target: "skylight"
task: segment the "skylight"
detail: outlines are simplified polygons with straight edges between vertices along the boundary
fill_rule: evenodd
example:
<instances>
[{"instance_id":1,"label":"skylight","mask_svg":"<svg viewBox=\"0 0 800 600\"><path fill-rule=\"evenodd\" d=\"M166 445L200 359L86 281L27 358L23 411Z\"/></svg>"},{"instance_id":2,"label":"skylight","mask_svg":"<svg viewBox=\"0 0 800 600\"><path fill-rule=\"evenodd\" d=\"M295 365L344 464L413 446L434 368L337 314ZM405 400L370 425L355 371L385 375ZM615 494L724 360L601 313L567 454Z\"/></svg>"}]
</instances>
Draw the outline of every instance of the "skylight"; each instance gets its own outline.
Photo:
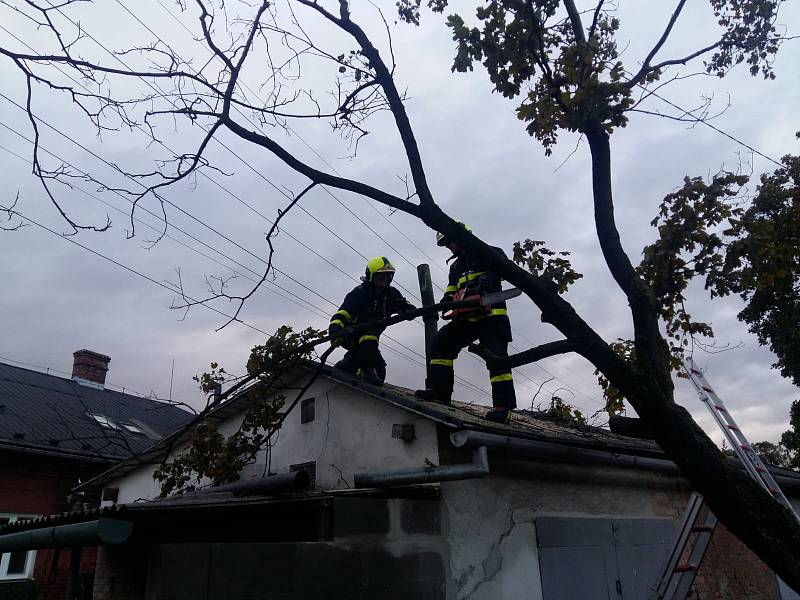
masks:
<instances>
[{"instance_id":1,"label":"skylight","mask_svg":"<svg viewBox=\"0 0 800 600\"><path fill-rule=\"evenodd\" d=\"M118 430L120 429L119 425L118 425L106 416L100 414L92 413L86 413L91 417L99 424L104 428L109 429Z\"/></svg>"}]
</instances>

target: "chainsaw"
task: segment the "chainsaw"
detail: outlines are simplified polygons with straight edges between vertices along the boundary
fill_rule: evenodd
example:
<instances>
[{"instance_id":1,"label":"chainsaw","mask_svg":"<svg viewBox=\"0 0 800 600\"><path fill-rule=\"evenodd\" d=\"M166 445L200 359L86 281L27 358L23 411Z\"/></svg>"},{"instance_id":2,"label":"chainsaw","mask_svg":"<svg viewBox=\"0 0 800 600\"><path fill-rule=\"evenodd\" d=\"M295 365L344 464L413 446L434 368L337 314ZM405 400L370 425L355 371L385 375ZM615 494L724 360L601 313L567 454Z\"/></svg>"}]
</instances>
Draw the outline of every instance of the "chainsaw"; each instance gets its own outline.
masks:
<instances>
[{"instance_id":1,"label":"chainsaw","mask_svg":"<svg viewBox=\"0 0 800 600\"><path fill-rule=\"evenodd\" d=\"M458 308L447 311L441 317L446 320L450 320L468 317L475 317L489 314L492 305L518 296L522 293L518 288L512 288L481 296L477 293L466 297L466 293L471 290L465 288L456 292L453 297L453 302L466 301L478 302L480 305L462 308Z\"/></svg>"}]
</instances>

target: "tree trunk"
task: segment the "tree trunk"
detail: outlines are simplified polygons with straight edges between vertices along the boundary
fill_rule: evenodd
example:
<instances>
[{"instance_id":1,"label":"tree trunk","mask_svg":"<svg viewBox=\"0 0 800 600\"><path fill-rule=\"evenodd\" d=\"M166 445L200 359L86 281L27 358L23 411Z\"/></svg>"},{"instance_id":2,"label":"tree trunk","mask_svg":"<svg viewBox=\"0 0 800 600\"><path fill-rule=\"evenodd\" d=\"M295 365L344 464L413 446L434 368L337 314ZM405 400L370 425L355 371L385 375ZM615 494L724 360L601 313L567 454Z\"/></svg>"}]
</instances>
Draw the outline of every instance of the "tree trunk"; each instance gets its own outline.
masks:
<instances>
[{"instance_id":1,"label":"tree trunk","mask_svg":"<svg viewBox=\"0 0 800 600\"><path fill-rule=\"evenodd\" d=\"M703 496L719 520L738 537L794 589L800 591L800 525L794 515L774 499L743 471L735 467L696 423L685 409L674 402L673 386L669 364L669 349L660 332L657 305L648 286L637 274L622 247L614 220L611 181L610 149L608 136L600 129L586 133L592 155L594 206L597 233L605 259L613 276L628 298L633 319L637 365L625 368L604 359L604 352L588 357L625 396L655 435L656 441Z\"/></svg>"}]
</instances>

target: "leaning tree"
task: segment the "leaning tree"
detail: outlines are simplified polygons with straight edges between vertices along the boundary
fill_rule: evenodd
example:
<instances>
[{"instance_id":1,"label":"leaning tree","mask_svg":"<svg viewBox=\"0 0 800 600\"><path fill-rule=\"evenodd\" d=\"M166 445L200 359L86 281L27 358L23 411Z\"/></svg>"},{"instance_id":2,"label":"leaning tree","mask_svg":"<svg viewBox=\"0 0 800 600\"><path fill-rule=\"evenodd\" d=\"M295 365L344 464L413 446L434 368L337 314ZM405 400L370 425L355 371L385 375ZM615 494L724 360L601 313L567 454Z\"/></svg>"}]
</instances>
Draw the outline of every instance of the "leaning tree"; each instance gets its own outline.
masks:
<instances>
[{"instance_id":1,"label":"leaning tree","mask_svg":"<svg viewBox=\"0 0 800 600\"><path fill-rule=\"evenodd\" d=\"M669 233L674 205L695 209L694 226L675 244L660 238L637 268L623 248L614 214L610 138L649 97L673 79L672 68L699 61L707 73L722 76L742 62L755 75L772 78L772 59L782 39L775 26L780 0L708 0L718 28L702 30L703 41L686 54L667 55L668 40L681 25L698 34L692 23L682 23L685 0L679 0L647 52L624 65L615 38L619 25L616 4L595 0L580 8L574 0L480 0L474 18L451 14L446 21L457 47L453 70L464 71L483 65L494 90L517 103L517 115L549 154L561 131L577 132L587 140L591 156L594 226L608 270L628 301L632 323L630 344L609 344L584 320L561 294L577 276L564 259L531 240L518 243L512 261L461 227L436 204L403 95L394 78L395 57L390 40L370 38L359 22L378 7L353 6L346 0L301 0L267 1L177 0L197 36L211 56L204 65L194 65L167 41L124 48L105 61L84 52L85 30L68 15L88 0L19 0L13 7L37 28L37 49L28 48L24 39L0 48L0 54L13 63L27 88L27 111L34 142L33 169L54 205L75 230L88 226L73 218L61 203L56 184L80 178L97 181L91 174L47 163L39 149L42 130L33 99L40 94L66 94L99 133L122 128L141 129L152 137L151 151L161 143L159 125L186 126L201 134L194 145L144 172L112 164L133 183L113 190L132 199L134 213L143 199L164 202L164 189L212 167L207 156L212 139L235 136L271 154L307 180L281 214L291 209L310 190L320 185L358 194L418 218L426 227L443 232L523 292L560 337L503 360L507 366L518 366L563 353L577 353L597 369L607 390L627 400L653 432L658 443L704 497L720 520L794 588L800 590L800 527L794 517L725 457L674 398L673 373L681 337L709 332L684 311L681 287L688 276L677 258L725 214L724 208L708 221L701 214L708 203L719 207L741 179L725 174L709 183L688 179L684 188L666 198L661 217ZM399 194L313 167L288 149L284 136L296 119L325 119L356 148L373 114L389 110L405 154L403 160L410 175L407 194ZM399 0L399 19L418 24L422 0ZM323 95L303 85L307 77L326 72L334 79ZM447 0L427 0L434 13L446 10ZM231 298L241 305L250 294Z\"/></svg>"}]
</instances>

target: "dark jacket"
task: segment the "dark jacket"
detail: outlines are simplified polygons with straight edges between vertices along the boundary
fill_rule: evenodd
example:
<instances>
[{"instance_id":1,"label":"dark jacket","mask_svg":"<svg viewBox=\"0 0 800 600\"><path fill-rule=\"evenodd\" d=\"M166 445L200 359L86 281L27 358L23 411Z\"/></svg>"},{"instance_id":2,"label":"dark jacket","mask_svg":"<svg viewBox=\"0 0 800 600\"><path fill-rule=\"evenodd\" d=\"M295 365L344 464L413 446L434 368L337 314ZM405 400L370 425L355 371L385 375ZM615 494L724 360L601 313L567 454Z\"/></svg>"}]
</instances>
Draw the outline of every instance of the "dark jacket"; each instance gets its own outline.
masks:
<instances>
[{"instance_id":1,"label":"dark jacket","mask_svg":"<svg viewBox=\"0 0 800 600\"><path fill-rule=\"evenodd\" d=\"M458 256L450 266L448 284L441 302L448 302L453 300L453 295L463 288L467 288L466 296L477 294L484 295L502 291L502 278L495 273L484 268L481 264L463 256ZM490 314L480 317L473 317L468 320L476 320L490 319L493 326L495 326L501 339L512 341L510 323L507 313L507 302L503 301L489 306ZM499 252L503 253L500 248L495 248Z\"/></svg>"},{"instance_id":2,"label":"dark jacket","mask_svg":"<svg viewBox=\"0 0 800 600\"><path fill-rule=\"evenodd\" d=\"M381 320L395 314L416 308L405 299L401 292L391 286L379 288L365 282L355 288L347 294L339 310L331 317L329 330L331 334L344 327ZM371 335L379 336L386 327L380 327L375 330L369 330Z\"/></svg>"}]
</instances>

